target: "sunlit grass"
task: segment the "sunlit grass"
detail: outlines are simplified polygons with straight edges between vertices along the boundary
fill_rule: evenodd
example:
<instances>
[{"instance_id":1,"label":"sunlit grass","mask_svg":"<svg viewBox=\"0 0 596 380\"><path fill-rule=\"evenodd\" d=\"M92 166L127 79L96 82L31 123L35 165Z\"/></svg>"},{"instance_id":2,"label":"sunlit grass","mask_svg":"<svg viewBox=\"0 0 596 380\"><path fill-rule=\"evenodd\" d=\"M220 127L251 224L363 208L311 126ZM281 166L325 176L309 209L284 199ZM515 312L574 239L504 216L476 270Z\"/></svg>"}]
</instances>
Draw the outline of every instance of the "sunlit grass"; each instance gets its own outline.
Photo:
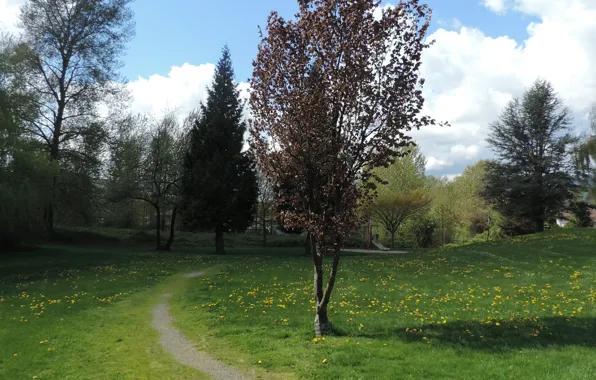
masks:
<instances>
[{"instance_id":1,"label":"sunlit grass","mask_svg":"<svg viewBox=\"0 0 596 380\"><path fill-rule=\"evenodd\" d=\"M158 345L158 338L150 324L150 310L164 291L173 291L171 302L176 323L199 348L260 378L395 379L407 378L460 379L589 379L594 378L596 334L595 230L562 230L515 239L506 242L474 245L415 255L344 255L329 313L336 330L324 339L313 339L312 265L299 249L231 249L226 257L211 256L211 249L172 253L112 248L49 247L32 253L18 253L0 256L0 379L157 379L201 378L201 373L175 363ZM173 274L204 269L205 276L188 279Z\"/></svg>"},{"instance_id":2,"label":"sunlit grass","mask_svg":"<svg viewBox=\"0 0 596 380\"><path fill-rule=\"evenodd\" d=\"M151 329L150 309L157 300L159 286L165 278L185 268L203 267L205 259L195 255L157 255L151 252L135 252L113 249L105 250L55 247L32 253L9 254L0 259L0 379L167 379L199 379L205 376L190 368L176 363L158 346L158 335Z\"/></svg>"},{"instance_id":3,"label":"sunlit grass","mask_svg":"<svg viewBox=\"0 0 596 380\"><path fill-rule=\"evenodd\" d=\"M402 256L369 256L347 257L342 260L337 286L331 302L331 317L337 331L323 340L313 338L312 267L307 259L295 258L264 259L250 258L236 260L221 273L191 280L186 292L176 302L180 325L188 333L222 358L241 358L248 365L265 367L278 372L296 373L299 377L336 379L341 378L593 378L596 355L595 300L596 230L560 230L551 233L514 239L505 243L480 244L429 254Z\"/></svg>"}]
</instances>

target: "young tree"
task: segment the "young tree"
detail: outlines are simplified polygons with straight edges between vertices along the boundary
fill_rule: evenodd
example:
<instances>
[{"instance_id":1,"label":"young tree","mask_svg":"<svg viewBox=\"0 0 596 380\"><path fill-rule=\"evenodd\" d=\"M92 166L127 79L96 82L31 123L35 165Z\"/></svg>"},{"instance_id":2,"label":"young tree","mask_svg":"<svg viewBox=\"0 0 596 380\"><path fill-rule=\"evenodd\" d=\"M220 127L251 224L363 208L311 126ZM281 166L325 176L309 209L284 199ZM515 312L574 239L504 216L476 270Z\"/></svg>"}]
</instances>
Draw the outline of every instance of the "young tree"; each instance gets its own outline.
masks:
<instances>
[{"instance_id":1,"label":"young tree","mask_svg":"<svg viewBox=\"0 0 596 380\"><path fill-rule=\"evenodd\" d=\"M263 238L263 246L267 246L267 222L271 215L273 210L273 206L275 198L275 191L273 183L261 172L257 172L257 180L259 192L258 201L258 215L262 230Z\"/></svg>"},{"instance_id":2,"label":"young tree","mask_svg":"<svg viewBox=\"0 0 596 380\"><path fill-rule=\"evenodd\" d=\"M399 228L409 219L424 209L431 203L431 199L423 189L409 191L385 195L381 195L375 202L370 205L369 212L373 218L383 225L383 226L391 235L391 248L395 249L395 235Z\"/></svg>"},{"instance_id":3,"label":"young tree","mask_svg":"<svg viewBox=\"0 0 596 380\"><path fill-rule=\"evenodd\" d=\"M431 119L419 115L423 105L421 90L423 82L419 75L421 53L429 45L424 42L430 19L430 9L414 0L401 2L395 7L379 8L380 1L362 0L298 0L299 10L294 20L285 20L273 11L269 17L266 36L262 33L252 77L250 103L254 118L250 126L251 146L263 171L277 183L291 183L294 191L282 195L280 201L290 204L292 208L284 212L283 221L287 227L303 227L310 235L310 248L314 266L315 334L320 335L331 328L327 308L336 279L342 239L356 230L363 223L357 211L357 205L370 202L374 185L374 169L388 164L411 139L405 134L411 129L434 123ZM334 255L326 288L323 282L323 259L326 254Z\"/></svg>"},{"instance_id":4,"label":"young tree","mask_svg":"<svg viewBox=\"0 0 596 380\"><path fill-rule=\"evenodd\" d=\"M27 89L37 93L37 117L28 120L32 132L46 144L51 160L58 161L63 157L63 147L93 131L84 127L97 117L97 104L108 95L120 89L116 84L120 78L117 71L120 66L119 56L133 33L132 13L129 7L130 0L29 0L21 7L20 26L23 30L23 43L20 53L26 58L15 71L27 85ZM53 232L57 181L56 177L49 191L53 196L46 209L46 220L49 233Z\"/></svg>"},{"instance_id":5,"label":"young tree","mask_svg":"<svg viewBox=\"0 0 596 380\"><path fill-rule=\"evenodd\" d=\"M544 231L544 222L566 207L565 203L573 198L575 187L572 175L574 159L571 152L575 139L569 135L571 120L570 112L556 94L551 84L543 80L537 80L525 93L521 99L517 98L511 101L505 109L499 119L490 126L491 130L488 141L497 157L497 161L490 161L487 166L486 194L497 210L508 220L510 225L505 227L514 233L528 233Z\"/></svg>"},{"instance_id":6,"label":"young tree","mask_svg":"<svg viewBox=\"0 0 596 380\"><path fill-rule=\"evenodd\" d=\"M256 173L253 162L248 155L242 151L246 127L243 118L243 105L239 98L239 93L235 84L231 58L228 48L224 47L222 57L217 65L214 80L209 90L206 104L201 107L201 114L190 132L190 145L184 163L183 197L185 224L192 228L215 229L216 254L224 254L224 232L244 231L251 225L256 211L258 192Z\"/></svg>"}]
</instances>

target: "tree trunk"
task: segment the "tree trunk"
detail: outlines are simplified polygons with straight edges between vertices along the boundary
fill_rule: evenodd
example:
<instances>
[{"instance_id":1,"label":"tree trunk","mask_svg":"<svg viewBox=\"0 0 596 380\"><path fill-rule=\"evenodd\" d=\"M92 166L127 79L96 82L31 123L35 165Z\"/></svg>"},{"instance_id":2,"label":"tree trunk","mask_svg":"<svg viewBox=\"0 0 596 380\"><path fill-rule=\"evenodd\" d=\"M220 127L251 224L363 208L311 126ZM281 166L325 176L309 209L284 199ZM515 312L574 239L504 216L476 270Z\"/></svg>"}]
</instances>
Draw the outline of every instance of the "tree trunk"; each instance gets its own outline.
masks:
<instances>
[{"instance_id":1,"label":"tree trunk","mask_svg":"<svg viewBox=\"0 0 596 380\"><path fill-rule=\"evenodd\" d=\"M319 337L332 330L332 324L329 320L327 311L327 307L334 287L340 257L341 243L341 238L337 237L335 243L332 267L330 272L330 276L325 290L323 292L323 254L317 247L316 239L313 238L309 239L314 267L314 290L316 310L314 324L315 336Z\"/></svg>"},{"instance_id":2,"label":"tree trunk","mask_svg":"<svg viewBox=\"0 0 596 380\"><path fill-rule=\"evenodd\" d=\"M170 234L168 239L166 243L165 250L170 250L174 239L175 229L175 224L177 213L178 206L177 205L173 207L172 214L170 225Z\"/></svg>"},{"instance_id":3,"label":"tree trunk","mask_svg":"<svg viewBox=\"0 0 596 380\"><path fill-rule=\"evenodd\" d=\"M155 205L156 213L156 250L160 250L162 249L161 242L161 214L160 206L159 205Z\"/></svg>"},{"instance_id":4,"label":"tree trunk","mask_svg":"<svg viewBox=\"0 0 596 380\"><path fill-rule=\"evenodd\" d=\"M52 134L52 140L50 146L50 160L58 162L59 160L59 149L61 130L65 107L64 96L62 89L62 82L61 84L60 99L58 102L58 107L54 124L54 130ZM51 197L44 214L46 218L47 231L50 237L54 237L54 219L56 199L57 176L55 173L52 180Z\"/></svg>"},{"instance_id":5,"label":"tree trunk","mask_svg":"<svg viewBox=\"0 0 596 380\"><path fill-rule=\"evenodd\" d=\"M395 231L393 232L391 232L391 248L394 249L395 249Z\"/></svg>"},{"instance_id":6,"label":"tree trunk","mask_svg":"<svg viewBox=\"0 0 596 380\"><path fill-rule=\"evenodd\" d=\"M223 227L219 226L215 228L216 235L215 240L216 250L216 254L225 254L224 243L224 234Z\"/></svg>"}]
</instances>

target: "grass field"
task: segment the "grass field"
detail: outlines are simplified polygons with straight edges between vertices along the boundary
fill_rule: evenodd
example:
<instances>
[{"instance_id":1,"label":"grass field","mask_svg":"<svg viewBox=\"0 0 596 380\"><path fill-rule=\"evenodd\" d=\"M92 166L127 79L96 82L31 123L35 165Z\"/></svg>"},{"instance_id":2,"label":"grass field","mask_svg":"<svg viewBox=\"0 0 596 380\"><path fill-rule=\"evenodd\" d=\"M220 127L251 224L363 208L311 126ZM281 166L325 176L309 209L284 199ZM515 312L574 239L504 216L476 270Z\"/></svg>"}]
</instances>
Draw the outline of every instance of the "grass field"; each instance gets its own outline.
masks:
<instances>
[{"instance_id":1,"label":"grass field","mask_svg":"<svg viewBox=\"0 0 596 380\"><path fill-rule=\"evenodd\" d=\"M128 248L59 246L45 247L35 252L0 255L0 379L201 379L204 375L174 362L157 344L158 338L150 324L150 310L163 292L174 290L171 305L179 328L202 349L223 361L266 378L369 379L373 378L500 379L596 379L596 276L596 230L559 230L544 234L515 239L508 242L474 245L418 255L347 255L341 260L338 284L332 298L331 318L337 330L323 340L313 340L312 267L300 248L232 249L227 257L211 256L211 249L167 253ZM173 274L203 269L206 276L179 281Z\"/></svg>"},{"instance_id":2,"label":"grass field","mask_svg":"<svg viewBox=\"0 0 596 380\"><path fill-rule=\"evenodd\" d=\"M159 288L168 276L185 269L203 267L209 260L197 255L158 254L116 249L84 249L76 247L48 247L35 252L18 253L0 256L0 379L132 379L201 378L200 374L171 360L157 345L157 334L151 329L149 310L157 300Z\"/></svg>"},{"instance_id":3,"label":"grass field","mask_svg":"<svg viewBox=\"0 0 596 380\"><path fill-rule=\"evenodd\" d=\"M476 245L432 254L413 256L361 256L344 258L340 266L340 278L333 296L331 317L338 331L324 340L313 340L312 270L308 261L298 258L281 258L273 259L245 258L229 265L224 272L192 280L185 292L175 299L181 328L196 341L203 340L202 347L222 358L237 358L238 365L262 366L277 372L295 373L298 377L322 379L403 379L596 379L596 315L595 302L596 235L594 230L560 231L518 239L505 244Z\"/></svg>"}]
</instances>

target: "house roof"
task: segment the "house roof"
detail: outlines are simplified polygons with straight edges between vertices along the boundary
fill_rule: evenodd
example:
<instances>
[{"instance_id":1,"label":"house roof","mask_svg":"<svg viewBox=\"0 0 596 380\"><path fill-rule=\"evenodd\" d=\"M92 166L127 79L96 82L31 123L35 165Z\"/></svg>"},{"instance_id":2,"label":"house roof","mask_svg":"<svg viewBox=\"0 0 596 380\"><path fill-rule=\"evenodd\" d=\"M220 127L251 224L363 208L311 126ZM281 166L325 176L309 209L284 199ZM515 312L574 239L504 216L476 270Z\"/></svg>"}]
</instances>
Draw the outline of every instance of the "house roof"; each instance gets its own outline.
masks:
<instances>
[{"instance_id":1,"label":"house roof","mask_svg":"<svg viewBox=\"0 0 596 380\"><path fill-rule=\"evenodd\" d=\"M566 210L559 213L558 218L561 219L568 219L572 217L573 215L574 214L570 211ZM589 208L590 214L590 218L594 221L596 222L596 209L592 208Z\"/></svg>"}]
</instances>

